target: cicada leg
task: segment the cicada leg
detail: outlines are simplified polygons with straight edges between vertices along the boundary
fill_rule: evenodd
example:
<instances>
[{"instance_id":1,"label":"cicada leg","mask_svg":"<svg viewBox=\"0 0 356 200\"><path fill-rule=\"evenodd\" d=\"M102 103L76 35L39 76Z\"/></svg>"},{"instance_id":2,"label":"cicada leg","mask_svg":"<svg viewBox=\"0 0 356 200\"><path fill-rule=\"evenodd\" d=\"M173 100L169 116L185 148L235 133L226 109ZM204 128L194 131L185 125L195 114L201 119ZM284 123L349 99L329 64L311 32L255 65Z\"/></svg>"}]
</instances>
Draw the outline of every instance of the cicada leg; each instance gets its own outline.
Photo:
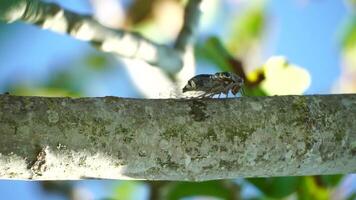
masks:
<instances>
[{"instance_id":1,"label":"cicada leg","mask_svg":"<svg viewBox=\"0 0 356 200\"><path fill-rule=\"evenodd\" d=\"M224 94L225 93L226 94L226 98L228 98L229 91L231 90L234 84L228 84L230 85L226 86ZM234 96L235 96L235 95L234 94Z\"/></svg>"}]
</instances>

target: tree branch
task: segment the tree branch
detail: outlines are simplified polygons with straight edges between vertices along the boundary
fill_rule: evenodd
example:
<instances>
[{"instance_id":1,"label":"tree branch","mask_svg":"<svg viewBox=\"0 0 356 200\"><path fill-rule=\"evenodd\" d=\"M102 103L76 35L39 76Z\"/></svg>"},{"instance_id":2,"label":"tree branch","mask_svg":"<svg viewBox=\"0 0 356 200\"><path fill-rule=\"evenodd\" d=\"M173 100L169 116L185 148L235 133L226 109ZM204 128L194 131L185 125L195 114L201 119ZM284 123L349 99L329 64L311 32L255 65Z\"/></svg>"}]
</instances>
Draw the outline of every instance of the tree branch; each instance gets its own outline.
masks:
<instances>
[{"instance_id":1,"label":"tree branch","mask_svg":"<svg viewBox=\"0 0 356 200\"><path fill-rule=\"evenodd\" d=\"M216 179L229 179L238 177L275 176L289 176L323 174L343 174L356 172L356 94L350 95L249 97L229 99L126 99L113 97L97 98L61 98L27 97L0 95L0 179L25 179L48 180L89 178L169 180L187 180L198 181Z\"/></svg>"},{"instance_id":2,"label":"tree branch","mask_svg":"<svg viewBox=\"0 0 356 200\"><path fill-rule=\"evenodd\" d=\"M0 20L10 23L19 20L39 26L45 29L64 34L68 34L77 39L91 42L96 47L102 51L114 53L120 56L131 58L139 58L153 65L158 66L167 71L173 73L179 71L183 65L181 56L176 50L165 45L158 44L136 33L120 30L111 29L102 25L89 16L81 15L63 9L57 5L52 3L45 3L38 0L13 0L2 2L0 6Z\"/></svg>"},{"instance_id":3,"label":"tree branch","mask_svg":"<svg viewBox=\"0 0 356 200\"><path fill-rule=\"evenodd\" d=\"M187 5L185 9L184 22L183 26L181 30L175 43L175 49L176 49L180 52L185 52L188 45L192 43L198 29L201 13L201 9L200 7L203 0L189 0Z\"/></svg>"}]
</instances>

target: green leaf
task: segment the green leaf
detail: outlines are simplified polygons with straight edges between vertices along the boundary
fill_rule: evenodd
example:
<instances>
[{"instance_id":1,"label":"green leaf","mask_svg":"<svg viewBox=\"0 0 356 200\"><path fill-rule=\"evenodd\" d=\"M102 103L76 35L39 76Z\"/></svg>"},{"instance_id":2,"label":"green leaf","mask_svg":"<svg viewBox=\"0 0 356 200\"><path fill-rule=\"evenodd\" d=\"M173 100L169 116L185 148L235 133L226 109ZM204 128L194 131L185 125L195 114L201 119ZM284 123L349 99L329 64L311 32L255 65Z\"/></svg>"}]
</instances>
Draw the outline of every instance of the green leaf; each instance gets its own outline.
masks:
<instances>
[{"instance_id":1,"label":"green leaf","mask_svg":"<svg viewBox=\"0 0 356 200\"><path fill-rule=\"evenodd\" d=\"M89 54L85 59L85 63L88 68L98 72L103 71L105 71L109 69L110 68L108 64L108 58L103 54Z\"/></svg>"},{"instance_id":2,"label":"green leaf","mask_svg":"<svg viewBox=\"0 0 356 200\"><path fill-rule=\"evenodd\" d=\"M309 176L305 176L307 177L301 177L303 178L298 190L298 199L307 200L329 200L331 196L330 194L330 190L319 185L318 184L316 180L317 180L317 177Z\"/></svg>"},{"instance_id":3,"label":"green leaf","mask_svg":"<svg viewBox=\"0 0 356 200\"><path fill-rule=\"evenodd\" d=\"M210 37L202 44L204 45L196 46L195 49L195 53L197 57L212 63L216 65L221 71L231 71L230 65L228 61L230 57L229 53L227 51L222 43L219 38L215 37Z\"/></svg>"},{"instance_id":4,"label":"green leaf","mask_svg":"<svg viewBox=\"0 0 356 200\"><path fill-rule=\"evenodd\" d=\"M230 193L231 193L224 185L222 181L208 181L206 182L179 182L175 183L169 191L169 192L166 199L171 200L176 200L181 199L185 197L189 197L206 196L215 197L223 199L231 199Z\"/></svg>"},{"instance_id":5,"label":"green leaf","mask_svg":"<svg viewBox=\"0 0 356 200\"><path fill-rule=\"evenodd\" d=\"M348 200L355 200L356 198L356 192L354 192L354 193L350 195L347 199Z\"/></svg>"},{"instance_id":6,"label":"green leaf","mask_svg":"<svg viewBox=\"0 0 356 200\"><path fill-rule=\"evenodd\" d=\"M334 187L338 185L342 179L343 179L344 175L322 175L324 176L320 176L320 178L324 186L325 185L327 187Z\"/></svg>"},{"instance_id":7,"label":"green leaf","mask_svg":"<svg viewBox=\"0 0 356 200\"><path fill-rule=\"evenodd\" d=\"M135 198L135 192L141 184L139 182L135 181L120 181L119 185L116 187L115 192L114 199L119 200L134 200Z\"/></svg>"},{"instance_id":8,"label":"green leaf","mask_svg":"<svg viewBox=\"0 0 356 200\"><path fill-rule=\"evenodd\" d=\"M21 85L17 85L15 86L11 86L9 91L11 95L28 96L36 96L55 97L78 97L83 96L78 92L72 91L65 89L61 88L45 87L32 87Z\"/></svg>"},{"instance_id":9,"label":"green leaf","mask_svg":"<svg viewBox=\"0 0 356 200\"><path fill-rule=\"evenodd\" d=\"M301 178L299 177L277 177L273 178L250 178L246 180L250 182L254 185L262 192L267 196L269 197L276 198L282 198L287 196L291 194L296 191L301 180Z\"/></svg>"},{"instance_id":10,"label":"green leaf","mask_svg":"<svg viewBox=\"0 0 356 200\"><path fill-rule=\"evenodd\" d=\"M356 15L354 16L352 16L346 20L342 27L341 42L342 46L344 49L345 50L356 48Z\"/></svg>"},{"instance_id":11,"label":"green leaf","mask_svg":"<svg viewBox=\"0 0 356 200\"><path fill-rule=\"evenodd\" d=\"M75 76L68 71L66 70L62 70L64 71L58 71L55 73L51 74L44 87L54 91L67 91L67 93L75 95L76 94L80 94L82 90L82 85L81 81L85 80L83 75L80 79Z\"/></svg>"},{"instance_id":12,"label":"green leaf","mask_svg":"<svg viewBox=\"0 0 356 200\"><path fill-rule=\"evenodd\" d=\"M262 1L262 3L258 2L257 4L254 3L246 10L240 15L237 15L234 21L233 29L227 44L229 50L235 54L240 55L247 51L251 47L261 38L265 25L265 15L264 11L265 5Z\"/></svg>"},{"instance_id":13,"label":"green leaf","mask_svg":"<svg viewBox=\"0 0 356 200\"><path fill-rule=\"evenodd\" d=\"M244 87L244 96L267 96L267 94L262 88L258 86L259 87L249 88Z\"/></svg>"}]
</instances>

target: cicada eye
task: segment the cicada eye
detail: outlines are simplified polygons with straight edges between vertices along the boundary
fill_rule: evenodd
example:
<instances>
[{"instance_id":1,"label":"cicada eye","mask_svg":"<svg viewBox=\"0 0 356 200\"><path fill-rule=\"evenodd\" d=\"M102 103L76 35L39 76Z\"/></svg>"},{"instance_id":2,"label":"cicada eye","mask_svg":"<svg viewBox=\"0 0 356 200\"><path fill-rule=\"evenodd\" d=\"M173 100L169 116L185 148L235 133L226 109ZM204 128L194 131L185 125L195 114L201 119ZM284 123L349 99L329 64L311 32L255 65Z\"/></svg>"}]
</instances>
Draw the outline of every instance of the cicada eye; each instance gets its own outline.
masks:
<instances>
[{"instance_id":1,"label":"cicada eye","mask_svg":"<svg viewBox=\"0 0 356 200\"><path fill-rule=\"evenodd\" d=\"M196 85L194 81L192 80L188 82L188 84L191 88L195 88Z\"/></svg>"},{"instance_id":2,"label":"cicada eye","mask_svg":"<svg viewBox=\"0 0 356 200\"><path fill-rule=\"evenodd\" d=\"M231 76L232 75L228 72L222 72L222 75L225 77L230 78Z\"/></svg>"}]
</instances>

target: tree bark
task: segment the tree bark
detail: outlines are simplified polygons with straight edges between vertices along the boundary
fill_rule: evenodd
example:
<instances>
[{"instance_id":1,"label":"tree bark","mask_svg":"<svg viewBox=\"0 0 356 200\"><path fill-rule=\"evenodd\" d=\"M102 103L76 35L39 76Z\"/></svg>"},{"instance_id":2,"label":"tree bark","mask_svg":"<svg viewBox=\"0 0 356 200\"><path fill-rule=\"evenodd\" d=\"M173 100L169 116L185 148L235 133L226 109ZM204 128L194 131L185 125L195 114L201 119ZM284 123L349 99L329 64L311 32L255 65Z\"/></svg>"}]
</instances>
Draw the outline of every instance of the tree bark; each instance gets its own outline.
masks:
<instances>
[{"instance_id":1,"label":"tree bark","mask_svg":"<svg viewBox=\"0 0 356 200\"><path fill-rule=\"evenodd\" d=\"M356 94L346 95L250 97L227 99L126 99L114 97L92 98L66 98L26 97L6 95L0 95L0 179L66 180L92 178L165 180L182 180L197 181L243 177L290 176L324 174L342 174L356 172Z\"/></svg>"}]
</instances>

